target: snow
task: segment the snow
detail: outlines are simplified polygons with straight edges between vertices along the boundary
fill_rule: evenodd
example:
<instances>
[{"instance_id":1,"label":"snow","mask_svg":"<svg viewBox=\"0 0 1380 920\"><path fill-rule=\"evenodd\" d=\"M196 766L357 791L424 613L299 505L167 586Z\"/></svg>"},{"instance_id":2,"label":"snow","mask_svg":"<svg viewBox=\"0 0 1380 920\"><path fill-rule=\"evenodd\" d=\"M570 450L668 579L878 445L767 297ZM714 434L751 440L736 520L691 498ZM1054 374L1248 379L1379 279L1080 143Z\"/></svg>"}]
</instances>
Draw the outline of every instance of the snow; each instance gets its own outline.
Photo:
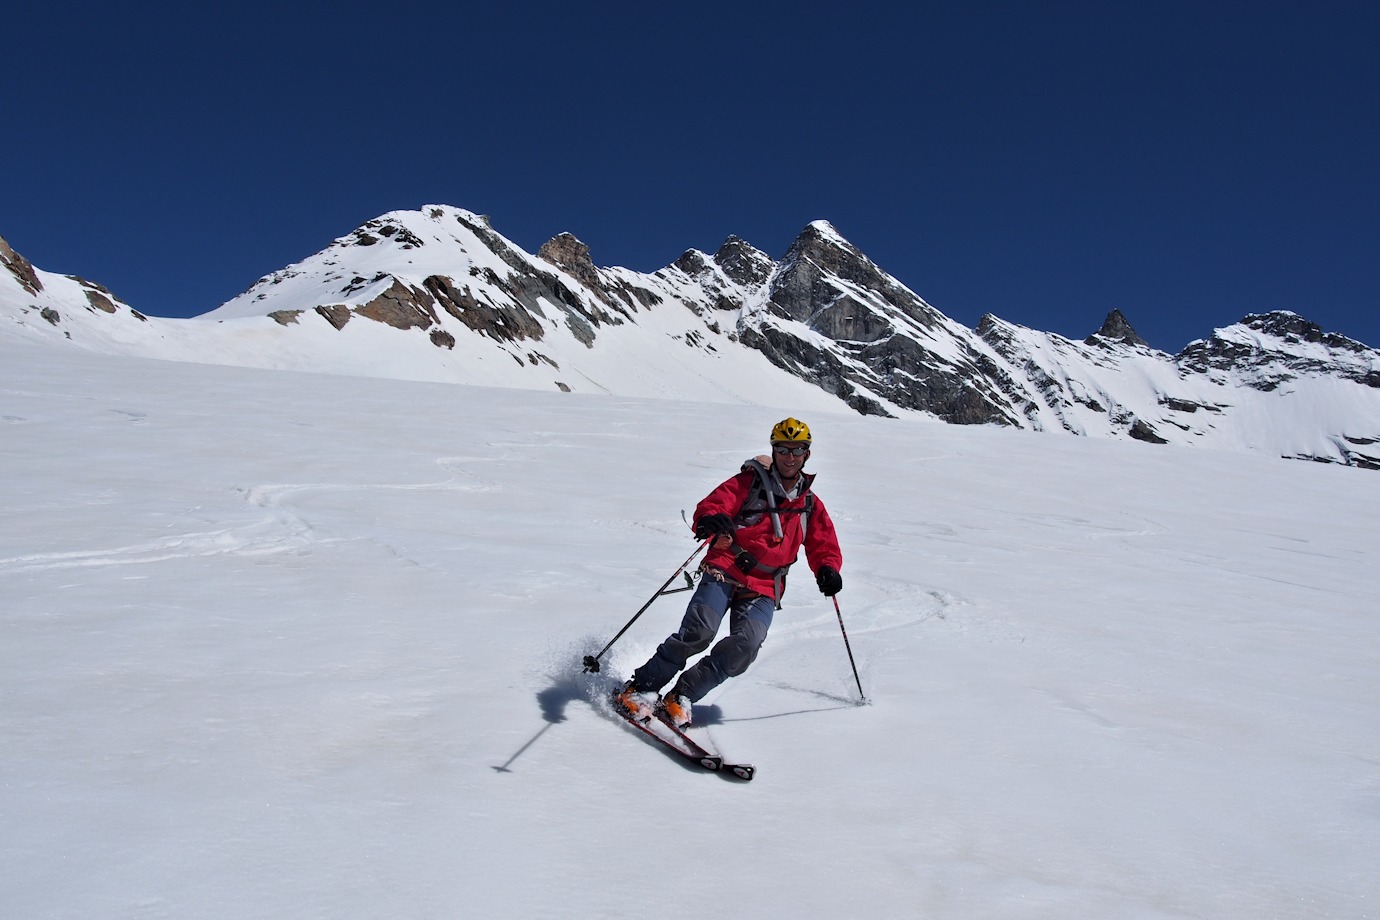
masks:
<instances>
[{"instance_id":1,"label":"snow","mask_svg":"<svg viewBox=\"0 0 1380 920\"><path fill-rule=\"evenodd\" d=\"M658 600L611 651L601 676L581 674L580 657L600 648L693 548L679 514L757 451L781 409L317 375L109 356L0 336L0 508L0 700L0 916L12 918L697 917L1157 918L1380 916L1373 860L1380 841L1380 629L1374 474L1250 455L812 412L818 490L836 520L846 552L840 606L870 705L860 706L833 608L799 571L758 663L701 703L702 733L729 756L758 764L751 785L683 768L611 718L598 700L676 625L686 594Z\"/></svg>"}]
</instances>

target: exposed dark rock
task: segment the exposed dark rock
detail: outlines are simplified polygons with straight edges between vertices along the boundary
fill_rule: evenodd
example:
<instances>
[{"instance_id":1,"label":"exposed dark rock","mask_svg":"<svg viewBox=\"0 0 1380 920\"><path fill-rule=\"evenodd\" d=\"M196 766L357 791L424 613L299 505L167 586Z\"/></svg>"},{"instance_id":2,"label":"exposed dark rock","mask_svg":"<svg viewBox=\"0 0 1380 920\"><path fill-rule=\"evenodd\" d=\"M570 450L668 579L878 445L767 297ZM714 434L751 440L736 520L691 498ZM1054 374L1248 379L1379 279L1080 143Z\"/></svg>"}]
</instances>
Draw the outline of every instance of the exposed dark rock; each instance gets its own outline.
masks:
<instances>
[{"instance_id":1,"label":"exposed dark rock","mask_svg":"<svg viewBox=\"0 0 1380 920\"><path fill-rule=\"evenodd\" d=\"M315 307L315 311L328 321L337 330L342 329L349 321L353 314L345 304L332 304L330 305L322 305Z\"/></svg>"},{"instance_id":2,"label":"exposed dark rock","mask_svg":"<svg viewBox=\"0 0 1380 920\"><path fill-rule=\"evenodd\" d=\"M56 325L62 320L58 311L50 307L45 307L40 312L40 316L51 324Z\"/></svg>"},{"instance_id":3,"label":"exposed dark rock","mask_svg":"<svg viewBox=\"0 0 1380 920\"><path fill-rule=\"evenodd\" d=\"M713 260L722 270L727 277L739 284L750 287L756 287L766 282L777 266L767 255L736 236L731 234L713 256Z\"/></svg>"},{"instance_id":4,"label":"exposed dark rock","mask_svg":"<svg viewBox=\"0 0 1380 920\"><path fill-rule=\"evenodd\" d=\"M453 349L456 343L455 337L450 333L441 329L433 329L430 334L430 340L434 345L448 349Z\"/></svg>"},{"instance_id":5,"label":"exposed dark rock","mask_svg":"<svg viewBox=\"0 0 1380 920\"><path fill-rule=\"evenodd\" d=\"M814 222L798 236L783 259L780 271L773 285L771 303L782 311L780 315L813 325L813 317L841 295L852 297L850 293L834 284L828 276L838 277L853 287L875 294L880 302L896 309L923 327L931 327L942 319L935 310L880 269L858 250L844 240L826 222Z\"/></svg>"},{"instance_id":6,"label":"exposed dark rock","mask_svg":"<svg viewBox=\"0 0 1380 920\"><path fill-rule=\"evenodd\" d=\"M536 255L541 258L563 269L585 287L592 289L600 289L603 285L597 268L593 263L588 246L571 234L566 232L558 235L542 245Z\"/></svg>"},{"instance_id":7,"label":"exposed dark rock","mask_svg":"<svg viewBox=\"0 0 1380 920\"><path fill-rule=\"evenodd\" d=\"M539 363L544 363L553 368L559 370L559 364L549 357L539 352L529 352L528 359L531 364L536 365Z\"/></svg>"},{"instance_id":8,"label":"exposed dark rock","mask_svg":"<svg viewBox=\"0 0 1380 920\"><path fill-rule=\"evenodd\" d=\"M304 311L302 310L282 310L272 312L267 315L281 325L285 326L298 324L299 318Z\"/></svg>"},{"instance_id":9,"label":"exposed dark rock","mask_svg":"<svg viewBox=\"0 0 1380 920\"><path fill-rule=\"evenodd\" d=\"M353 309L356 314L400 329L427 328L438 322L434 307L435 300L426 292L411 287L395 278L389 288L365 305Z\"/></svg>"},{"instance_id":10,"label":"exposed dark rock","mask_svg":"<svg viewBox=\"0 0 1380 920\"><path fill-rule=\"evenodd\" d=\"M1104 346L1108 343L1112 342L1148 348L1148 344L1133 328L1119 309L1113 309L1107 316L1103 324L1099 330L1085 340L1086 344L1097 346Z\"/></svg>"},{"instance_id":11,"label":"exposed dark rock","mask_svg":"<svg viewBox=\"0 0 1380 920\"><path fill-rule=\"evenodd\" d=\"M1242 319L1240 324L1265 334L1276 336L1288 342L1305 342L1325 345L1330 349L1357 352L1362 352L1371 350L1364 344L1339 334L1326 332L1318 325L1294 313L1286 311L1276 311L1264 314L1251 314Z\"/></svg>"},{"instance_id":12,"label":"exposed dark rock","mask_svg":"<svg viewBox=\"0 0 1380 920\"><path fill-rule=\"evenodd\" d=\"M90 287L87 287L84 292L87 299L91 306L106 313L113 313L117 312L117 308L105 293Z\"/></svg>"},{"instance_id":13,"label":"exposed dark rock","mask_svg":"<svg viewBox=\"0 0 1380 920\"><path fill-rule=\"evenodd\" d=\"M1205 407L1201 404L1193 401L1174 398L1165 396L1161 400L1161 404L1174 411L1193 413Z\"/></svg>"},{"instance_id":14,"label":"exposed dark rock","mask_svg":"<svg viewBox=\"0 0 1380 920\"><path fill-rule=\"evenodd\" d=\"M639 301L643 307L659 302L660 298L645 291L638 296L633 296L631 288L625 284L607 282L592 260L588 246L570 233L561 233L541 246L537 254L539 258L559 267L576 280L580 286L605 304L627 315L629 310L636 310Z\"/></svg>"},{"instance_id":15,"label":"exposed dark rock","mask_svg":"<svg viewBox=\"0 0 1380 920\"><path fill-rule=\"evenodd\" d=\"M688 250L671 265L699 284L705 295L709 297L708 306L714 310L727 311L737 311L744 306L742 291L733 285L742 283L730 275L726 269L697 250ZM700 313L698 305L692 301L685 301L687 306L695 312ZM727 278L734 283L726 286L722 278ZM775 264L768 260L773 269ZM730 241L737 239L730 236Z\"/></svg>"},{"instance_id":16,"label":"exposed dark rock","mask_svg":"<svg viewBox=\"0 0 1380 920\"><path fill-rule=\"evenodd\" d=\"M1132 438L1148 443L1159 444L1167 444L1167 440L1158 435L1154 429L1142 419L1136 419L1131 426L1128 432Z\"/></svg>"},{"instance_id":17,"label":"exposed dark rock","mask_svg":"<svg viewBox=\"0 0 1380 920\"><path fill-rule=\"evenodd\" d=\"M860 390L850 379L849 371L835 355L788 334L772 326L758 328L746 327L740 333L742 343L760 351L774 364L817 385L846 402L850 407L864 415L892 416L874 397Z\"/></svg>"},{"instance_id":18,"label":"exposed dark rock","mask_svg":"<svg viewBox=\"0 0 1380 920\"><path fill-rule=\"evenodd\" d=\"M0 262L16 279L29 295L35 295L43 290L43 285L31 263L21 255L11 248L7 241L0 237Z\"/></svg>"},{"instance_id":19,"label":"exposed dark rock","mask_svg":"<svg viewBox=\"0 0 1380 920\"><path fill-rule=\"evenodd\" d=\"M709 269L706 256L700 251L692 249L686 251L677 259L672 264L690 277L697 278Z\"/></svg>"},{"instance_id":20,"label":"exposed dark rock","mask_svg":"<svg viewBox=\"0 0 1380 920\"><path fill-rule=\"evenodd\" d=\"M405 227L398 225L381 221L375 221L364 225L368 228L376 228L378 235L392 240L400 244L401 248L406 249L418 248L424 245L422 240Z\"/></svg>"},{"instance_id":21,"label":"exposed dark rock","mask_svg":"<svg viewBox=\"0 0 1380 920\"><path fill-rule=\"evenodd\" d=\"M445 311L472 329L485 334L498 341L509 341L544 338L544 328L532 314L516 305L498 307L487 301L481 303L473 294L468 285L457 288L453 279L445 276L433 275L424 280L424 286Z\"/></svg>"}]
</instances>

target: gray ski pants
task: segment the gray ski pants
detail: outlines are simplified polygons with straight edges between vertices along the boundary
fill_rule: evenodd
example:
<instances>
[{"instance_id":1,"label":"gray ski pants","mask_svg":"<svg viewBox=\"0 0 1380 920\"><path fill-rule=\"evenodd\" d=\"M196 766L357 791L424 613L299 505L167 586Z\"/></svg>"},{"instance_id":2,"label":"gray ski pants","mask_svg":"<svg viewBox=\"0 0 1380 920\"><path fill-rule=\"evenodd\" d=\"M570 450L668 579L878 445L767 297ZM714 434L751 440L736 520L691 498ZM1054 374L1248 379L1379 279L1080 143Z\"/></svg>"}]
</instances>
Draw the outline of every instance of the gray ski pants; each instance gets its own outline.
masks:
<instances>
[{"instance_id":1,"label":"gray ski pants","mask_svg":"<svg viewBox=\"0 0 1380 920\"><path fill-rule=\"evenodd\" d=\"M634 686L643 691L660 690L685 667L689 659L710 647L726 613L730 614L730 632L676 682L675 691L696 702L726 679L744 673L757 656L772 622L775 606L772 598L746 591L732 582L718 580L706 572L688 605L678 631L661 643L653 657L633 674Z\"/></svg>"}]
</instances>

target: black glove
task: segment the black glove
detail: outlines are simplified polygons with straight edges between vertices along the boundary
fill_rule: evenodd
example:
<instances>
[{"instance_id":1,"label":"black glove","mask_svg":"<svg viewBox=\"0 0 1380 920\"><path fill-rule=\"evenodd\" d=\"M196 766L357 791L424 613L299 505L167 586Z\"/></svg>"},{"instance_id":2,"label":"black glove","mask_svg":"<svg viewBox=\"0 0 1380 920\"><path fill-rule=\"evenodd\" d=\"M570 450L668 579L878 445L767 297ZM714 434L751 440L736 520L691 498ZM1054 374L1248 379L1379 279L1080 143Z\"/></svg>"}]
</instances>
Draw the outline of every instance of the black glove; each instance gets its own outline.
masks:
<instances>
[{"instance_id":1,"label":"black glove","mask_svg":"<svg viewBox=\"0 0 1380 920\"><path fill-rule=\"evenodd\" d=\"M725 513L714 513L700 518L696 521L694 533L697 539L702 540L708 539L712 536L733 536L735 529L732 519Z\"/></svg>"},{"instance_id":2,"label":"black glove","mask_svg":"<svg viewBox=\"0 0 1380 920\"><path fill-rule=\"evenodd\" d=\"M842 580L840 574L833 568L829 566L821 566L816 575L817 583L822 594L827 597L831 597L839 592L842 587Z\"/></svg>"}]
</instances>

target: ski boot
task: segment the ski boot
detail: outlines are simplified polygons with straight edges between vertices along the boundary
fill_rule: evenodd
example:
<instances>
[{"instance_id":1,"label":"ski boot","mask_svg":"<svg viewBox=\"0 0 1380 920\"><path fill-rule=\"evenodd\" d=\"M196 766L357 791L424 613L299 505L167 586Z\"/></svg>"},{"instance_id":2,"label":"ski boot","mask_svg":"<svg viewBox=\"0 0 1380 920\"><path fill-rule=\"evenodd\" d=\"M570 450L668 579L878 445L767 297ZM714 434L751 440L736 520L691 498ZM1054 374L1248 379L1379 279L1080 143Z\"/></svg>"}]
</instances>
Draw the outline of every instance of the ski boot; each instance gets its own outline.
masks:
<instances>
[{"instance_id":1,"label":"ski boot","mask_svg":"<svg viewBox=\"0 0 1380 920\"><path fill-rule=\"evenodd\" d=\"M684 729L690 725L692 718L692 704L689 699L673 690L662 700L660 705L670 722L678 729Z\"/></svg>"},{"instance_id":2,"label":"ski boot","mask_svg":"<svg viewBox=\"0 0 1380 920\"><path fill-rule=\"evenodd\" d=\"M648 693L637 689L633 681L629 680L626 684L613 695L612 701L615 709L624 717L632 721L645 724L650 721L654 714Z\"/></svg>"}]
</instances>

